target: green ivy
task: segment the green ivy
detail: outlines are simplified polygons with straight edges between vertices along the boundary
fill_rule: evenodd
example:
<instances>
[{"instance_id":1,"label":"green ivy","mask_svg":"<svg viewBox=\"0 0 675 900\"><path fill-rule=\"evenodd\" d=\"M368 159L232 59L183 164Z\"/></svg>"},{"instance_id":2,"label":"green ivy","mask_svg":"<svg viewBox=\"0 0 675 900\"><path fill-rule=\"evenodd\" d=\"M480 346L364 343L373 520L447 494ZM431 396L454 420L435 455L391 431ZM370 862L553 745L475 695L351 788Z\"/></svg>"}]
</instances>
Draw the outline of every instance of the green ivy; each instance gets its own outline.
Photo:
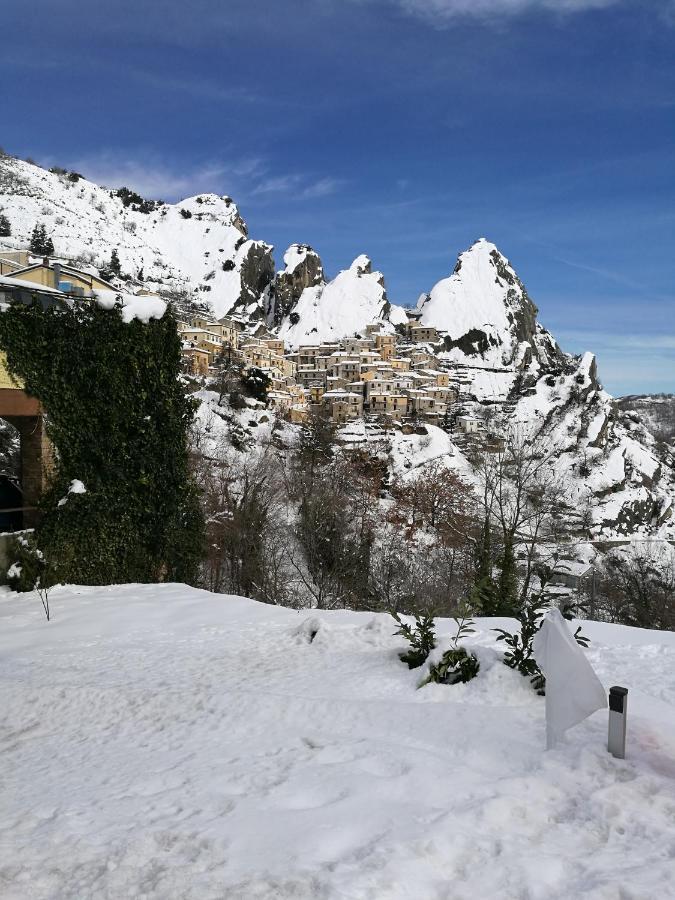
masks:
<instances>
[{"instance_id":1,"label":"green ivy","mask_svg":"<svg viewBox=\"0 0 675 900\"><path fill-rule=\"evenodd\" d=\"M107 584L128 582L193 581L202 550L203 521L197 490L189 474L187 434L196 406L184 393L180 384L180 344L173 315L168 311L160 320L123 322L120 302L110 311L91 303L77 303L65 309L14 304L0 315L0 345L6 352L10 369L24 380L28 392L40 400L47 413L47 432L56 450L56 468L51 485L42 500L42 517L35 536L47 563L47 583ZM82 480L87 493L67 494L72 479Z\"/></svg>"}]
</instances>

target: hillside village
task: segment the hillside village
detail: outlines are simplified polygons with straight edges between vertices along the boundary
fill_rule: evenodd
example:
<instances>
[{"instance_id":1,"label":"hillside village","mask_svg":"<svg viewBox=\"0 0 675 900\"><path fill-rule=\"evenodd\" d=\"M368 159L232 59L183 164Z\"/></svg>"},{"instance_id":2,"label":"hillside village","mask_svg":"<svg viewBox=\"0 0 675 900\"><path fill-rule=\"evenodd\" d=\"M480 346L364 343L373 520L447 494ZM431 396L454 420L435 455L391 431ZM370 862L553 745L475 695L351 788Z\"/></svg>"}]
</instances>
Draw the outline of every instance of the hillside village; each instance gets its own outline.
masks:
<instances>
[{"instance_id":1,"label":"hillside village","mask_svg":"<svg viewBox=\"0 0 675 900\"><path fill-rule=\"evenodd\" d=\"M485 430L481 419L461 413L465 379L460 367L449 368L431 350L428 343L439 339L436 329L418 325L415 315L411 314L410 323L403 333L384 330L380 324L367 325L363 336L347 337L340 341L303 345L296 350L287 350L282 339L260 326L251 332L242 319L227 316L215 321L197 316L191 323L178 322L186 368L191 374L206 376L221 360L237 361L246 369L259 369L269 378L267 404L293 423L303 423L312 409L322 408L337 426L364 416L375 417L391 422L410 423L421 420L447 428L453 427L462 435L479 434Z\"/></svg>"},{"instance_id":2,"label":"hillside village","mask_svg":"<svg viewBox=\"0 0 675 900\"><path fill-rule=\"evenodd\" d=\"M442 338L435 327L421 325L416 311L408 311L408 324L395 330L386 322L366 325L363 336L346 337L339 341L302 345L293 351L285 346L285 341L261 324L253 325L240 316L224 316L218 319L197 315L189 321L177 320L185 371L192 375L207 377L223 362L240 365L243 371L258 369L268 377L267 402L270 408L296 425L305 421L311 410L322 409L336 426L366 416L404 424L422 421L457 431L458 437L484 433L482 419L461 412L467 379L461 366L448 367L430 348ZM57 291L69 298L83 301L118 290L115 284L94 273L81 270L66 259L36 257L26 250L0 252L0 274L6 287L32 285L38 290ZM138 298L158 298L156 291L141 288L135 292ZM502 442L491 434L490 446L499 447Z\"/></svg>"}]
</instances>

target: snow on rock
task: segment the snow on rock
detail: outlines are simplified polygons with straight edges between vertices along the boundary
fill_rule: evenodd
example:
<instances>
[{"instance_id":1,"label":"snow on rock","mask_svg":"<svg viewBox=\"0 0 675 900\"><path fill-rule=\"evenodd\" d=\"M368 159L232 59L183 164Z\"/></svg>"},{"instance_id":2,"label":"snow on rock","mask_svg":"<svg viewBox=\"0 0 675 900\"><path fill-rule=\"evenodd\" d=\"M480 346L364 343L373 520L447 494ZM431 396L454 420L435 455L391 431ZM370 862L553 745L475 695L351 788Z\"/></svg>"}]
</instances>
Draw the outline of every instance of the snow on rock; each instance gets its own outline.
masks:
<instances>
[{"instance_id":1,"label":"snow on rock","mask_svg":"<svg viewBox=\"0 0 675 900\"><path fill-rule=\"evenodd\" d=\"M416 688L421 676L398 661L404 645L388 615L343 612L295 611L175 585L60 588L51 590L52 622L46 623L36 594L0 595L0 707L3 711L3 785L0 806L0 894L14 900L87 897L204 898L432 898L451 897L605 898L616 897L671 897L675 752L675 634L584 622L592 642L587 656L605 687L618 683L630 688L627 760L616 760L606 752L607 712L599 711L573 729L554 751L544 752L544 702L517 673L500 664L493 628L510 620L479 620L468 645L481 659L479 677L465 685ZM445 647L456 623L439 621L439 643Z\"/></svg>"},{"instance_id":2,"label":"snow on rock","mask_svg":"<svg viewBox=\"0 0 675 900\"><path fill-rule=\"evenodd\" d=\"M282 322L279 333L289 347L296 348L300 345L334 341L344 337L365 333L366 325L380 322L385 330L393 330L393 326L389 320L390 305L387 299L382 273L372 270L370 259L364 255L357 257L348 269L342 271L329 283L306 288L302 293L291 315Z\"/></svg>"},{"instance_id":3,"label":"snow on rock","mask_svg":"<svg viewBox=\"0 0 675 900\"><path fill-rule=\"evenodd\" d=\"M96 185L82 177L73 180L66 174L57 174L12 157L0 157L0 205L11 224L12 236L0 240L1 249L27 248L35 223L44 224L54 243L55 254L72 260L82 268L101 269L109 263L112 249L117 249L123 273L134 279L142 277L147 287L170 292L193 292L220 317L232 310L248 309L263 315L265 292L274 275L270 245L247 239L247 230L236 205L230 197L204 194L172 204L147 201L143 213L139 204L119 195L117 191Z\"/></svg>"},{"instance_id":4,"label":"snow on rock","mask_svg":"<svg viewBox=\"0 0 675 900\"><path fill-rule=\"evenodd\" d=\"M286 274L292 274L300 264L304 263L309 255L314 252L308 245L296 244L292 244L283 255L284 263L285 267L283 271Z\"/></svg>"},{"instance_id":5,"label":"snow on rock","mask_svg":"<svg viewBox=\"0 0 675 900\"><path fill-rule=\"evenodd\" d=\"M513 364L519 355L522 366L524 359L523 342L527 343L540 361L559 354L557 346L549 334L536 323L537 308L530 299L522 283L507 260L492 243L482 238L459 256L453 275L438 282L428 294L423 294L418 302L422 323L446 332L452 344L451 355L454 360L460 362L476 357L496 366Z\"/></svg>"},{"instance_id":6,"label":"snow on rock","mask_svg":"<svg viewBox=\"0 0 675 900\"><path fill-rule=\"evenodd\" d=\"M323 265L319 256L308 244L293 244L287 250L284 255L285 268L276 275L271 294L271 307L268 313L268 319L272 325L278 325L294 311L300 297L305 289L325 284Z\"/></svg>"}]
</instances>

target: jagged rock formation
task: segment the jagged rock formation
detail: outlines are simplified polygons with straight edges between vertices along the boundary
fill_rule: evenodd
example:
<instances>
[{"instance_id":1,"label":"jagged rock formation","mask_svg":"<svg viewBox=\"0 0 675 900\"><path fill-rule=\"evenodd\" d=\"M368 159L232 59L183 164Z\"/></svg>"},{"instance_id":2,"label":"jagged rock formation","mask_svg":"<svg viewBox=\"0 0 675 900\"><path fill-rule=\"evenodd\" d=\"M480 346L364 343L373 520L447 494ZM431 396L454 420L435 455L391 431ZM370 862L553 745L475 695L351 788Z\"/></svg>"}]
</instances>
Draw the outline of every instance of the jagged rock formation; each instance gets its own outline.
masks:
<instances>
[{"instance_id":1,"label":"jagged rock formation","mask_svg":"<svg viewBox=\"0 0 675 900\"><path fill-rule=\"evenodd\" d=\"M271 301L268 313L268 323L273 326L278 326L292 314L302 294L305 289L325 284L324 272L322 262L319 256L308 244L292 244L284 255L285 268L277 273L271 294Z\"/></svg>"},{"instance_id":2,"label":"jagged rock formation","mask_svg":"<svg viewBox=\"0 0 675 900\"><path fill-rule=\"evenodd\" d=\"M675 394L658 394L654 395L631 395L617 399L618 408L626 414L626 418L631 421L644 423L656 438L666 444L671 444L675 451Z\"/></svg>"},{"instance_id":3,"label":"jagged rock formation","mask_svg":"<svg viewBox=\"0 0 675 900\"><path fill-rule=\"evenodd\" d=\"M422 323L446 332L445 344L449 359L459 362L474 359L496 366L522 365L534 357L543 367L562 362L562 354L554 339L536 320L537 308L531 300L524 286L507 260L494 245L481 238L459 257L451 276L438 282L429 293L421 296L418 303Z\"/></svg>"},{"instance_id":4,"label":"jagged rock formation","mask_svg":"<svg viewBox=\"0 0 675 900\"><path fill-rule=\"evenodd\" d=\"M281 321L279 332L290 348L305 344L333 341L348 336L364 334L367 325L381 322L382 328L393 330L395 324L405 319L405 314L401 308L392 306L387 299L384 278L381 272L373 271L370 259L364 254L355 259L349 268L339 273L332 281L305 288L291 313Z\"/></svg>"}]
</instances>

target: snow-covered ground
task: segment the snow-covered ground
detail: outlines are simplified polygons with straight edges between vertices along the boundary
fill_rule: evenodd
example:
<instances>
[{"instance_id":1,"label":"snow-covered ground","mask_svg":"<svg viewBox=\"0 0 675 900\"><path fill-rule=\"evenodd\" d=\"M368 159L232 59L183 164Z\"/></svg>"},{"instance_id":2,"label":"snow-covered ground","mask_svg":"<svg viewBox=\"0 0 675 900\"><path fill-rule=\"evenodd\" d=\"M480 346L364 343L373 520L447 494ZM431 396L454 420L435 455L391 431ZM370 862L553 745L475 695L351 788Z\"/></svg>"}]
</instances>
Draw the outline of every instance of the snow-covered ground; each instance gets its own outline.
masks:
<instances>
[{"instance_id":1,"label":"snow-covered ground","mask_svg":"<svg viewBox=\"0 0 675 900\"><path fill-rule=\"evenodd\" d=\"M600 712L570 732L560 748L544 752L544 704L521 677L499 663L486 619L472 639L483 664L478 678L466 686L415 688L420 675L400 663L390 617L342 612L308 614L173 585L54 589L51 600L53 619L47 624L35 595L0 596L1 783L0 802L0 895L6 900L49 898L416 898L662 898L675 896L675 635L588 623L584 627L593 639L590 657L605 686L621 683L630 689L628 758L619 762L605 751L607 713ZM440 634L453 632L455 623L442 622Z\"/></svg>"}]
</instances>

